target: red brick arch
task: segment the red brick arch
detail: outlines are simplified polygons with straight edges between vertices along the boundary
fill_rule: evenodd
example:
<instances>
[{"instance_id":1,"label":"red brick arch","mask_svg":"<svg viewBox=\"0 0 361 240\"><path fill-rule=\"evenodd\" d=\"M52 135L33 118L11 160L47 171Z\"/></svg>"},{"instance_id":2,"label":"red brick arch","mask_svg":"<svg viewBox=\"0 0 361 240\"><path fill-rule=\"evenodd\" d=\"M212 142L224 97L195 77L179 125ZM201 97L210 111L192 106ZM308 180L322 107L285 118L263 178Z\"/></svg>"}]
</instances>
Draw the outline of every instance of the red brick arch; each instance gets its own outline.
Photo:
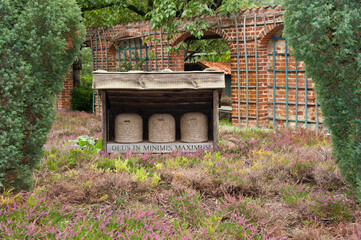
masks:
<instances>
[{"instance_id":1,"label":"red brick arch","mask_svg":"<svg viewBox=\"0 0 361 240\"><path fill-rule=\"evenodd\" d=\"M210 35L214 35L215 34L219 36L223 39L227 41L228 42L227 40L229 37L225 32L215 28L211 28L203 32L204 36ZM181 42L185 41L188 37L192 36L189 31L185 33L180 33L173 38L170 42L171 45L174 46Z\"/></svg>"},{"instance_id":2,"label":"red brick arch","mask_svg":"<svg viewBox=\"0 0 361 240\"><path fill-rule=\"evenodd\" d=\"M132 30L125 30L127 31L123 31L118 34L112 38L110 42L111 42L111 45L110 46L114 45L117 41L120 41L125 38L132 37L137 37L141 38L142 36L140 32Z\"/></svg>"},{"instance_id":3,"label":"red brick arch","mask_svg":"<svg viewBox=\"0 0 361 240\"><path fill-rule=\"evenodd\" d=\"M273 37L271 36L283 29L284 26L283 23L276 23L276 24L272 26L268 26L266 31L264 28L260 32L258 36L260 44L259 42L260 47L261 46L265 44L267 45L269 40Z\"/></svg>"},{"instance_id":4,"label":"red brick arch","mask_svg":"<svg viewBox=\"0 0 361 240\"><path fill-rule=\"evenodd\" d=\"M184 70L184 49L182 48L179 52L175 52L171 54L172 63L171 67L173 70L182 71ZM204 36L211 35L217 35L221 37L223 39L227 41L228 46L232 53L231 47L228 41L226 40L229 38L227 34L223 31L218 30L220 29L211 28L206 31L204 31ZM171 42L170 40L170 46L175 46L181 42L185 41L188 37L192 36L189 31L185 33L181 33L175 36Z\"/></svg>"}]
</instances>

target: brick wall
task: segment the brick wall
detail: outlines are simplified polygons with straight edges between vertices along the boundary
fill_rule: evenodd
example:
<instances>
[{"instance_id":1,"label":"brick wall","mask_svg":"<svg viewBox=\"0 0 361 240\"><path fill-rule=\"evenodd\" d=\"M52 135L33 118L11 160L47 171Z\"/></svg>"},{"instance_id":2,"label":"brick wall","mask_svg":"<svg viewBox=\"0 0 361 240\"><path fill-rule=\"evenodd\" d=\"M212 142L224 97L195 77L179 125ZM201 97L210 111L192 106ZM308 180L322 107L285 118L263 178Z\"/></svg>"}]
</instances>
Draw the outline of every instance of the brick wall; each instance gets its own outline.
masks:
<instances>
[{"instance_id":1,"label":"brick wall","mask_svg":"<svg viewBox=\"0 0 361 240\"><path fill-rule=\"evenodd\" d=\"M291 55L287 55L287 73L286 75L285 39L276 39L274 49L272 36L279 38L282 36L284 10L280 6L268 7L248 9L230 17L218 16L205 16L204 18L211 27L208 31L204 32L205 35L218 35L227 41L231 51L232 87L232 122L241 126L257 126L264 127L275 124L279 126L295 126L297 118L297 126L313 126L318 121L322 121L320 109L316 101L312 80L307 77L307 89L305 78L304 65L301 61L297 63L297 73L295 72L296 63ZM117 71L118 67L116 46L125 38L140 38L148 47L152 57L149 62L149 70L157 71L167 68L177 71L184 71L184 48L179 52L175 52L169 55L166 51L167 46L173 46L184 40L191 35L184 31L169 41L164 38L164 32L160 29L153 32L150 28L150 23L146 21L117 25L111 28L91 28L87 30L86 44L93 49L94 70L101 69L111 71ZM273 56L274 52L276 56L276 66L277 72L272 71L273 67ZM276 89L273 88L275 77ZM273 97L274 90L277 94Z\"/></svg>"},{"instance_id":2,"label":"brick wall","mask_svg":"<svg viewBox=\"0 0 361 240\"><path fill-rule=\"evenodd\" d=\"M62 92L56 97L56 103L55 108L58 109L63 109L67 110L71 109L70 98L71 100L71 92L73 88L73 74L72 69L70 69L64 81L64 88Z\"/></svg>"}]
</instances>

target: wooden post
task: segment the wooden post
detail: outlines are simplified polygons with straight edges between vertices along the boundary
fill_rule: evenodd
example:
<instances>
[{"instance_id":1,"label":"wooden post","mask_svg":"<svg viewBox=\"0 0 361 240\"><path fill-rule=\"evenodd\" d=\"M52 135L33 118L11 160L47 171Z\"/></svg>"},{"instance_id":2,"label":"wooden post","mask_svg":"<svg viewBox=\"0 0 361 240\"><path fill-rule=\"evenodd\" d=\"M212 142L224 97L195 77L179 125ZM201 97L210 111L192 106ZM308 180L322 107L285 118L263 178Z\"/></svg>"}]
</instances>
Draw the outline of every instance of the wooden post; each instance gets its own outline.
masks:
<instances>
[{"instance_id":1,"label":"wooden post","mask_svg":"<svg viewBox=\"0 0 361 240\"><path fill-rule=\"evenodd\" d=\"M213 90L213 140L214 146L215 148L218 144L218 135L219 117L218 109L219 105L219 94L218 90Z\"/></svg>"},{"instance_id":2,"label":"wooden post","mask_svg":"<svg viewBox=\"0 0 361 240\"><path fill-rule=\"evenodd\" d=\"M102 106L101 104L102 114L102 120L101 118L102 124L102 129L103 147L103 152L107 152L107 143L109 139L108 138L108 131L109 131L108 127L108 123L109 119L107 119L107 107L108 109L106 98L107 95L106 90L102 90L100 91L101 97Z\"/></svg>"}]
</instances>

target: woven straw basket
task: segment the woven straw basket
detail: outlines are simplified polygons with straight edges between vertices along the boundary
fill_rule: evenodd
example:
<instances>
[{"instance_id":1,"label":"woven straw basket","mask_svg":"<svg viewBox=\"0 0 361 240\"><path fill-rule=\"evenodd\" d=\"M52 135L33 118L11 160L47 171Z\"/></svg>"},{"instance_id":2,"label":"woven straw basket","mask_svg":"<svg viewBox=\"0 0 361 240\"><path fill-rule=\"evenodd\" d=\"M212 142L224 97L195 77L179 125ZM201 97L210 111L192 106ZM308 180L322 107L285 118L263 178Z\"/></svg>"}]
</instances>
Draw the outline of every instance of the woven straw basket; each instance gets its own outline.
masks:
<instances>
[{"instance_id":1,"label":"woven straw basket","mask_svg":"<svg viewBox=\"0 0 361 240\"><path fill-rule=\"evenodd\" d=\"M114 141L120 143L135 143L142 142L143 140L143 122L142 118L139 114L131 113L121 113L123 114L118 114L115 119L115 137Z\"/></svg>"},{"instance_id":2,"label":"woven straw basket","mask_svg":"<svg viewBox=\"0 0 361 240\"><path fill-rule=\"evenodd\" d=\"M197 112L193 112L182 115L180 122L181 138L182 143L183 142L192 143L207 142L208 140L208 120L206 115L202 113Z\"/></svg>"},{"instance_id":3,"label":"woven straw basket","mask_svg":"<svg viewBox=\"0 0 361 240\"><path fill-rule=\"evenodd\" d=\"M176 127L175 120L173 116L169 114L154 114L150 117L148 125L149 133L149 142L156 143L166 143L175 142L176 138Z\"/></svg>"}]
</instances>

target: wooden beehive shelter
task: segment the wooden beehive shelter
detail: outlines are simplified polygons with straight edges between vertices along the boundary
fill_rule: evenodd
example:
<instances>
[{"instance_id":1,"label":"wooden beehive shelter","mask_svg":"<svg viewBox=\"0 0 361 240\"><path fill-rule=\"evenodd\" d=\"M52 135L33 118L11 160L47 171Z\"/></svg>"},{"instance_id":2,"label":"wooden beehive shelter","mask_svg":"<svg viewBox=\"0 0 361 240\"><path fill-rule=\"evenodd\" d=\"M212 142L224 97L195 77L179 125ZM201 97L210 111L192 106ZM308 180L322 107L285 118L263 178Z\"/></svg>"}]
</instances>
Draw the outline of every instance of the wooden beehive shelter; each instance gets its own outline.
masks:
<instances>
[{"instance_id":1,"label":"wooden beehive shelter","mask_svg":"<svg viewBox=\"0 0 361 240\"><path fill-rule=\"evenodd\" d=\"M102 126L103 124L103 147L106 152L153 152L157 153L177 151L191 151L208 150L214 147L218 141L218 112L220 93L225 86L225 81L224 72L216 71L208 72L118 72L95 71L93 75L93 89L98 90L101 96ZM139 143L118 143L114 141L115 137L115 118L120 114L134 114L139 114L143 120L143 141ZM208 137L208 141L202 142L181 142L181 128L180 120L183 115L191 112L196 112L204 114L207 118ZM149 142L149 121L152 116L167 116L166 114L174 117L176 129L175 134L175 141L156 143Z\"/></svg>"}]
</instances>

